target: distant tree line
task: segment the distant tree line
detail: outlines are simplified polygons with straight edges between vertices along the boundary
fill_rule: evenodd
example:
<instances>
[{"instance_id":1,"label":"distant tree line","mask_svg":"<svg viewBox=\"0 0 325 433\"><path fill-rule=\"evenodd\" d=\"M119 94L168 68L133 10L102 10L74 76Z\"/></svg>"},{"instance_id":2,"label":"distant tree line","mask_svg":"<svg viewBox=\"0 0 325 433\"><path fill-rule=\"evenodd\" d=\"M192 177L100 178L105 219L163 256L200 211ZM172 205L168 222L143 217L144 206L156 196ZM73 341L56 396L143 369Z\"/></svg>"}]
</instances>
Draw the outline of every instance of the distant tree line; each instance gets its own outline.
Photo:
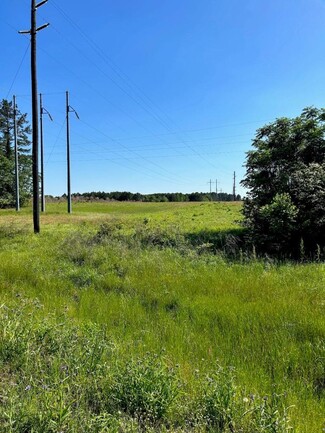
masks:
<instances>
[{"instance_id":1,"label":"distant tree line","mask_svg":"<svg viewBox=\"0 0 325 433\"><path fill-rule=\"evenodd\" d=\"M194 192L186 194L178 192L174 193L165 193L143 194L124 191L120 192L119 191L109 192L100 191L96 192L92 192L78 193L72 194L72 197L77 200L87 200L85 201L100 200L125 201L150 202L186 202L219 201L234 201L234 198L232 194L224 193L218 193ZM241 200L241 197L238 193L235 198L237 202Z\"/></svg>"}]
</instances>

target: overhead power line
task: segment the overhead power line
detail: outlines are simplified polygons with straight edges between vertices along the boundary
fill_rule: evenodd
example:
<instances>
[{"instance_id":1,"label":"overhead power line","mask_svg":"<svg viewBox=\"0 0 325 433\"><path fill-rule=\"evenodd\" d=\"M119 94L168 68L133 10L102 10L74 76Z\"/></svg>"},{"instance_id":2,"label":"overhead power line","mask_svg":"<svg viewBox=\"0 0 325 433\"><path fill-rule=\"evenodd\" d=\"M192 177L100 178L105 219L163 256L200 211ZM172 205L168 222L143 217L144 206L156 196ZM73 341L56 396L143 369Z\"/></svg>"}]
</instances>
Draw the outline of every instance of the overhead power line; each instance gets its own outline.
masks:
<instances>
[{"instance_id":1,"label":"overhead power line","mask_svg":"<svg viewBox=\"0 0 325 433\"><path fill-rule=\"evenodd\" d=\"M69 15L53 0L53 5L71 25L75 28L94 50L111 68L121 79L125 83L132 89L132 86L136 87L137 91L140 96L142 103L136 100L133 96L114 80L110 76L109 78L121 89L156 120L160 124L171 133L170 123L175 124L175 122L156 105L138 86L134 85L125 73L121 72L108 56L104 53L97 43L93 41ZM217 168L211 161L205 158L184 140L180 138L189 149L206 163L210 164L215 168ZM157 113L157 110L161 112L167 120L167 122ZM152 107L156 110L155 112ZM149 103L145 101L149 101ZM179 133L177 133L178 137Z\"/></svg>"},{"instance_id":2,"label":"overhead power line","mask_svg":"<svg viewBox=\"0 0 325 433\"><path fill-rule=\"evenodd\" d=\"M13 87L15 83L21 69L25 59L30 46L30 42L29 42L24 53L17 70L15 74L9 89L6 96L6 98L7 100Z\"/></svg>"}]
</instances>

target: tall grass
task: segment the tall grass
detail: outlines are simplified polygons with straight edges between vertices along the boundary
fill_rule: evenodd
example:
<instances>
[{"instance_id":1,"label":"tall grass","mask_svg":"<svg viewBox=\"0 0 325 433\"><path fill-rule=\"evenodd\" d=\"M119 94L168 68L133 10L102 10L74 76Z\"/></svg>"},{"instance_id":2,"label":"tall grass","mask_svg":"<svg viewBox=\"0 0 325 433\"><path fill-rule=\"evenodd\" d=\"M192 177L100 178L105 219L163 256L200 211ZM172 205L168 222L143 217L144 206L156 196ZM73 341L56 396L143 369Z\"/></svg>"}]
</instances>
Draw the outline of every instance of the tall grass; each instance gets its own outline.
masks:
<instances>
[{"instance_id":1,"label":"tall grass","mask_svg":"<svg viewBox=\"0 0 325 433\"><path fill-rule=\"evenodd\" d=\"M3 306L1 353L3 376L1 395L5 395L1 416L7 431L80 431L81 423L84 431L137 431L144 428L177 431L287 432L292 425L298 432L311 433L321 431L324 410L324 289L325 285L324 264L279 264L242 255L231 261L216 249L224 245L225 234L218 226L234 231L239 208L208 203L182 206L152 204L143 209L139 204L111 206L104 211L103 204L92 209L96 213L84 214L86 208L69 218L61 214L48 213L40 236L34 236L26 226L28 214L16 221L12 215L12 225L0 224L0 295ZM49 377L51 392L42 392L42 373ZM0 217L4 223L9 218L6 212Z\"/></svg>"}]
</instances>

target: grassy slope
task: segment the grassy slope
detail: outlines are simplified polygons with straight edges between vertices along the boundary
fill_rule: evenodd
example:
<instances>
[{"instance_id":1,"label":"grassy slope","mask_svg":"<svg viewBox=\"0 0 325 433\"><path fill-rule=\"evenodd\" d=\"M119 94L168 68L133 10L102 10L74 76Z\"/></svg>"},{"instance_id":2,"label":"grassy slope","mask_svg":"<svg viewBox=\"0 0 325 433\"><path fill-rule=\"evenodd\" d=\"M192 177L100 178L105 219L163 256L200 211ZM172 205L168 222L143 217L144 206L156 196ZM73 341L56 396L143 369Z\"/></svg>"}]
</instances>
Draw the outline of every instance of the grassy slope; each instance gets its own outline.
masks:
<instances>
[{"instance_id":1,"label":"grassy slope","mask_svg":"<svg viewBox=\"0 0 325 433\"><path fill-rule=\"evenodd\" d=\"M30 210L24 210L18 217L13 211L3 211L0 215L0 289L1 303L18 305L28 299L37 299L43 307L31 313L41 318L53 312L59 321L61 316L77 320L78 324L93 323L107 326L109 339L113 342L121 359L145 355L147 351L160 354L162 347L171 361L180 364L182 378L191 384L195 369L208 373L217 360L224 366L235 365L238 382L246 394L288 393L287 402L296 406L290 411L298 432L319 432L322 426L324 374L324 264L280 265L255 260L230 263L211 252L211 246L190 247L187 241L216 235L215 231L236 230L235 220L239 218L239 204L192 204L99 203L74 205L74 215L64 215L65 205L49 205L47 214L42 217L43 230L39 237L31 233ZM98 232L103 221L105 226ZM199 235L204 230L205 236Z\"/></svg>"}]
</instances>

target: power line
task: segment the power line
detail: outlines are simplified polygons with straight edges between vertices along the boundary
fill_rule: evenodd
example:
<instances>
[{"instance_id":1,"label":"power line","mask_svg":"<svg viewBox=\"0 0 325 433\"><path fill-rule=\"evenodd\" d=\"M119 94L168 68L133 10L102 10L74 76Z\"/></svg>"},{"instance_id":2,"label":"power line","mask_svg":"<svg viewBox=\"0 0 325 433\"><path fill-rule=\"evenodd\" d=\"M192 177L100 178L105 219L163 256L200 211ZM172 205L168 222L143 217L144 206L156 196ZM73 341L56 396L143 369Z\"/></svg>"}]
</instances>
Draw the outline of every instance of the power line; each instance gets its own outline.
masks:
<instances>
[{"instance_id":1,"label":"power line","mask_svg":"<svg viewBox=\"0 0 325 433\"><path fill-rule=\"evenodd\" d=\"M94 130L107 137L109 140L118 144L127 150L129 151L131 150L129 148L122 143L112 138L102 131L101 132L98 128L94 127L86 122L82 121L85 125ZM131 151L134 154L140 158L146 161L155 166L161 170L174 177L176 176L168 170L160 166L160 165L148 160L148 158L144 157L136 152L137 151Z\"/></svg>"},{"instance_id":2,"label":"power line","mask_svg":"<svg viewBox=\"0 0 325 433\"><path fill-rule=\"evenodd\" d=\"M76 28L83 37L87 40L90 45L97 53L101 57L112 67L111 62L107 62L107 57L93 40L77 25L61 7L56 4L56 2L52 2L54 6L64 17L72 26ZM171 131L167 123L160 116L153 112L152 113L152 108L149 107L149 109L144 107L131 95L114 80L110 77L109 77L114 83L146 111L150 114L164 127L169 131ZM204 161L209 164L216 168L218 168L209 160L208 160L201 155L193 148L189 145L183 140L185 145L194 153ZM123 78L124 73L122 74L116 70L116 65L112 68L121 78L121 79L125 81L125 78ZM150 105L156 105L149 98L145 95L146 99L152 104ZM163 113L169 122L175 123L170 119L170 117ZM142 90L137 87L139 91L143 94ZM142 98L147 107L149 106ZM162 112L162 110L158 108L159 111Z\"/></svg>"},{"instance_id":3,"label":"power line","mask_svg":"<svg viewBox=\"0 0 325 433\"><path fill-rule=\"evenodd\" d=\"M8 99L10 93L15 83L20 71L25 59L30 46L30 40L29 42L24 53L18 68L15 74L9 89L8 91L5 99ZM18 96L17 94L16 96Z\"/></svg>"},{"instance_id":4,"label":"power line","mask_svg":"<svg viewBox=\"0 0 325 433\"><path fill-rule=\"evenodd\" d=\"M126 158L127 157L119 156L121 157L110 158L105 160L114 161L121 160L134 162L133 161L133 160L142 159L142 157L138 156ZM155 156L146 156L147 159L164 158L175 158L182 157L182 158L186 156L185 154L181 155L159 155L159 157ZM71 154L74 155L82 155L82 154L86 155L93 154L98 155L100 152L93 151L85 148L84 152L76 152L72 151ZM207 156L210 155L218 155L227 154L242 153L240 152L233 151L230 151L226 152L219 152L206 154ZM74 159L74 162L90 161L94 162L95 161L100 161L104 158L89 159L87 156L87 159ZM65 153L63 152L56 152L58 153L53 153L53 155L60 155ZM64 160L60 161L52 161L48 162L51 163L55 162L57 163L61 162L64 162Z\"/></svg>"},{"instance_id":5,"label":"power line","mask_svg":"<svg viewBox=\"0 0 325 433\"><path fill-rule=\"evenodd\" d=\"M127 91L118 83L113 79L104 71L96 65L96 63L92 62L93 66L94 65L111 80L125 93L131 98L146 111L151 115L163 126L171 133L176 134L178 137L180 133L172 131L168 125L165 120L162 119L160 115L158 116L147 103L141 95L141 100L145 103L145 107L138 101ZM54 6L74 28L76 28L80 34L84 37L95 51L99 55L105 60L107 60L107 57L94 41L63 11L63 9L54 2ZM182 138L180 138L184 145L190 149L192 153L193 153L200 158L205 162L211 165L215 168L219 169L216 165L211 162L211 160L207 159L194 148L188 144L189 143ZM132 116L131 116L123 110L115 105L111 101L107 101L114 106L142 127L146 128ZM114 66L114 70L119 76L122 80L126 81L124 77L125 75L116 70L116 66ZM172 119L167 115L158 107L157 109L164 114L168 121L174 123ZM72 46L80 52L80 50L77 46L70 41L69 42ZM150 98L145 95L146 99L150 102L151 105L155 105ZM192 157L192 154L187 154L186 157ZM148 131L155 136L158 136L151 131ZM132 87L128 82L127 84L132 90ZM136 89L144 94L138 87ZM89 58L86 55L86 57L89 62ZM60 34L59 30L55 29ZM85 54L82 52L83 56ZM110 63L110 67L112 66Z\"/></svg>"},{"instance_id":6,"label":"power line","mask_svg":"<svg viewBox=\"0 0 325 433\"><path fill-rule=\"evenodd\" d=\"M63 130L64 124L65 126L66 119L64 119L59 130L59 133L57 135L56 140L55 140L48 157L45 163L46 164L48 164L53 152L56 145L59 140L60 137ZM56 121L55 123L57 123Z\"/></svg>"},{"instance_id":7,"label":"power line","mask_svg":"<svg viewBox=\"0 0 325 433\"><path fill-rule=\"evenodd\" d=\"M61 133L64 125L64 122L61 126L59 134L57 135L55 143L52 147L51 152L47 160L46 164L51 163L62 163L62 161L50 161L52 154L57 154L60 152L53 152L56 145L60 138ZM92 149L84 148L80 143L77 147L83 148L85 152L89 154L89 153L94 154L102 153L104 151L96 151ZM143 169L144 167L138 163L134 162L131 158L122 156L119 158L132 163ZM171 181L170 179L154 170L147 167L146 169L153 173L157 176L157 175L161 177L165 180ZM112 161L112 159L102 158L91 161L96 161L107 160ZM102 147L97 143L89 139L89 143L92 143L99 147ZM84 138L80 133L75 132L75 135L80 136ZM114 150L109 150L112 152L118 155L118 152ZM139 172L139 171L131 167L127 167L133 170ZM106 147L102 148L106 151L108 151ZM147 174L142 171L140 171L143 174L147 175ZM117 165L123 166L121 163ZM83 120L82 123L86 123ZM102 134L106 134L103 131ZM83 159L78 161L84 161ZM151 177L153 175L149 175ZM56 123L58 122L53 122ZM129 150L124 150L127 151Z\"/></svg>"},{"instance_id":8,"label":"power line","mask_svg":"<svg viewBox=\"0 0 325 433\"><path fill-rule=\"evenodd\" d=\"M61 163L65 161L50 161L52 154L57 154L60 152L54 152L54 148L55 148L58 141L59 141L62 130L63 130L64 122L62 123L59 133L56 138L55 142L51 149L50 155L47 159L46 164L53 163ZM123 159L124 161L128 161L134 164L142 169L142 171L129 167L128 168L141 173L147 175L147 174L143 172L144 167L140 164L131 159L133 158L120 156L119 159ZM146 169L153 173L156 176L162 177L166 181L175 183L175 180L171 179L160 173L150 168L146 167ZM85 148L79 144L78 147L84 149L85 153L89 154L96 154L104 152L102 151L96 151L92 149ZM85 122L81 120L81 124L82 123L86 124L87 126L108 137L112 140L109 136L103 132ZM105 158L96 159L91 161L97 161L108 160L113 162L111 158L109 159ZM99 147L102 147L97 143L89 139L89 143L92 143ZM76 132L74 134L83 138L85 137L80 134ZM117 151L113 150L109 150L118 155L119 155ZM110 151L105 147L102 148L106 151ZM73 160L81 162L85 160ZM127 147L125 151L130 151ZM151 174L147 176L153 177ZM189 184L193 182L185 182ZM142 160L143 158L141 155L140 157ZM121 164L117 165L125 166ZM59 124L54 121L54 123Z\"/></svg>"},{"instance_id":9,"label":"power line","mask_svg":"<svg viewBox=\"0 0 325 433\"><path fill-rule=\"evenodd\" d=\"M211 165L211 162L206 160L196 149L192 149L190 145L189 145L187 141L182 140L182 143L186 145L184 146L187 147L192 150L192 152L207 162L209 162ZM164 126L169 132L166 134L164 134L165 135L174 134L179 134L179 132L174 132L170 130L170 129L164 120L162 121L164 125ZM163 136L164 135L163 134L157 134L153 133L150 131L155 137ZM135 121L139 124L139 125L143 127L137 120L132 117L130 118ZM56 8L61 10L64 14L64 11L59 7ZM80 27L77 25L74 26L77 27L78 27L80 31L81 31ZM85 37L87 38L88 37L83 31ZM124 111L124 114L128 115L129 118L130 116L126 113ZM142 159L147 157L140 156ZM127 150L128 151L130 151L130 149L128 149L124 146ZM155 113L152 115L157 117ZM161 170L162 168L160 167L156 164ZM130 87L131 86L127 83L128 86ZM119 141L115 139L115 143L117 141ZM72 72L75 76L77 75ZM70 20L70 21L74 22L71 19ZM84 82L85 82L85 80L81 80ZM112 104L112 103L110 100L109 102ZM65 14L68 18L69 19L69 17ZM103 72L106 74L106 72L102 71ZM186 156L189 156L187 153ZM119 108L115 106L115 107L119 109ZM182 157L185 155L181 155ZM119 86L118 82L117 85ZM43 51L47 52L44 50L43 50ZM123 76L121 75L120 75L121 77ZM81 78L79 77L78 77L79 79ZM123 90L122 88L123 92L125 89ZM105 99L107 99L106 96ZM147 99L149 99L148 96Z\"/></svg>"}]
</instances>

